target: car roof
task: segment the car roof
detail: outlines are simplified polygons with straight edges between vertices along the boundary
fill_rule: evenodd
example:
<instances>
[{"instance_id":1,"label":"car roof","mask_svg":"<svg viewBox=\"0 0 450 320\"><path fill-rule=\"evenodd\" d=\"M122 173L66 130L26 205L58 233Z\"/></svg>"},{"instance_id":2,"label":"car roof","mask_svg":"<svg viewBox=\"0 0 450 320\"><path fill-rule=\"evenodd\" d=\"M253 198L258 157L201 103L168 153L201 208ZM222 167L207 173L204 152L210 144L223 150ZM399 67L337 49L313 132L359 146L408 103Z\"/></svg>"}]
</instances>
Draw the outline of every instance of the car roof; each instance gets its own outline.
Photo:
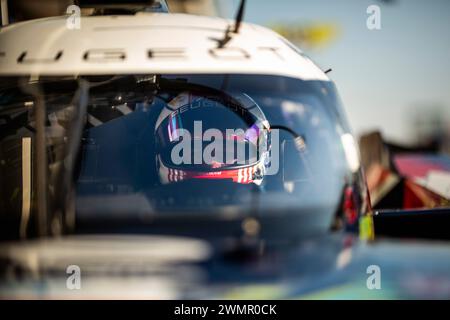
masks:
<instances>
[{"instance_id":1,"label":"car roof","mask_svg":"<svg viewBox=\"0 0 450 320\"><path fill-rule=\"evenodd\" d=\"M113 16L92 16L82 17L79 30L67 28L67 16L46 18L14 24L0 29L0 75L77 75L155 73L168 74L201 73L258 74L286 76L308 80L329 80L325 73L300 51L283 38L271 30L253 24L243 23L238 34L232 34L232 39L222 48L218 48L219 40L224 37L226 28L235 22L225 19L184 14L150 13L139 13L135 15Z\"/></svg>"}]
</instances>

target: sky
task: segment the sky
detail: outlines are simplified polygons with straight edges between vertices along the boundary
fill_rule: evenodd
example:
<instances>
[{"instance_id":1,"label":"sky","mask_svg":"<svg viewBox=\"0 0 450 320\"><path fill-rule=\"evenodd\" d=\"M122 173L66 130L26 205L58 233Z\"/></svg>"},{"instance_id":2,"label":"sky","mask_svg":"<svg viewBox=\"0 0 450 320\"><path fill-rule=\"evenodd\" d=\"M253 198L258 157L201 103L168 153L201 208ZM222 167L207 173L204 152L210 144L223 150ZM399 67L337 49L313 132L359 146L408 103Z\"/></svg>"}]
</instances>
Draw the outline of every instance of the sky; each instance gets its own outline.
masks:
<instances>
[{"instance_id":1,"label":"sky","mask_svg":"<svg viewBox=\"0 0 450 320\"><path fill-rule=\"evenodd\" d=\"M318 49L301 48L324 69L330 68L334 69L329 75L335 81L346 109L352 128L357 135L377 129L381 131L385 137L393 141L408 144L414 141L418 132L412 121L418 117L426 119L430 114L434 114L450 123L450 0L396 0L391 4L385 4L380 0L247 0L245 21L268 26L278 23L290 23L298 25L316 23L331 23L337 25L340 31L338 37L324 48ZM366 23L369 14L365 11L372 4L379 5L381 12L381 30L368 30ZM238 6L238 1L227 1L226 7L230 17L234 15L233 10Z\"/></svg>"}]
</instances>

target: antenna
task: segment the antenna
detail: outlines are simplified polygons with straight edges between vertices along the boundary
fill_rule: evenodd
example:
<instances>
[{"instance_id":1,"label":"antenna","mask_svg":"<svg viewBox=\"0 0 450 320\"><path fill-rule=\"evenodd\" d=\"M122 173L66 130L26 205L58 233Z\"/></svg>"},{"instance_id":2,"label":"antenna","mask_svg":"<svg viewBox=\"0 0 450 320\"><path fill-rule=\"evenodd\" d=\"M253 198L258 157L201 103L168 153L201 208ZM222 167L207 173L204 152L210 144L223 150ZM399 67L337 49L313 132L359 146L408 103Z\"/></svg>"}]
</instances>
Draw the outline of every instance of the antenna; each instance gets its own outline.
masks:
<instances>
[{"instance_id":1,"label":"antenna","mask_svg":"<svg viewBox=\"0 0 450 320\"><path fill-rule=\"evenodd\" d=\"M243 18L244 13L245 5L246 0L241 0L241 1L238 12L236 16L235 27L233 32L237 34L239 31L240 26Z\"/></svg>"},{"instance_id":2,"label":"antenna","mask_svg":"<svg viewBox=\"0 0 450 320\"><path fill-rule=\"evenodd\" d=\"M218 41L218 48L223 48L232 38L231 33L237 34L238 33L243 19L246 0L241 0L237 14L235 20L235 24L233 30L231 30L231 26L228 26L225 32L224 38Z\"/></svg>"}]
</instances>

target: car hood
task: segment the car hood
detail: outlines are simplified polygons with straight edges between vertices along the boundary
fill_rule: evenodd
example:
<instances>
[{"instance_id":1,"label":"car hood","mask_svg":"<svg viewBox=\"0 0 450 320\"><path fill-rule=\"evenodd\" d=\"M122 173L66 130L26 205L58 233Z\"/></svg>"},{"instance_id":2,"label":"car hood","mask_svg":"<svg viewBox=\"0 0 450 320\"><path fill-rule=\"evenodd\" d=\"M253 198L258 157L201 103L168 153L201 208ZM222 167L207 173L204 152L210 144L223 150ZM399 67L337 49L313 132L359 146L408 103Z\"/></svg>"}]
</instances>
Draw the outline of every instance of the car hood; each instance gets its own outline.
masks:
<instances>
[{"instance_id":1,"label":"car hood","mask_svg":"<svg viewBox=\"0 0 450 320\"><path fill-rule=\"evenodd\" d=\"M450 244L429 242L379 240L373 243L366 243L346 234L336 234L302 241L294 246L275 248L266 248L261 243L256 252L227 251L224 242L219 245L196 239L164 236L74 236L52 239L7 243L0 245L1 276L0 281L0 299L87 299L91 298L104 299L376 299L450 298ZM72 287L69 282L79 275L79 288ZM73 266L79 268L79 274L73 274Z\"/></svg>"}]
</instances>

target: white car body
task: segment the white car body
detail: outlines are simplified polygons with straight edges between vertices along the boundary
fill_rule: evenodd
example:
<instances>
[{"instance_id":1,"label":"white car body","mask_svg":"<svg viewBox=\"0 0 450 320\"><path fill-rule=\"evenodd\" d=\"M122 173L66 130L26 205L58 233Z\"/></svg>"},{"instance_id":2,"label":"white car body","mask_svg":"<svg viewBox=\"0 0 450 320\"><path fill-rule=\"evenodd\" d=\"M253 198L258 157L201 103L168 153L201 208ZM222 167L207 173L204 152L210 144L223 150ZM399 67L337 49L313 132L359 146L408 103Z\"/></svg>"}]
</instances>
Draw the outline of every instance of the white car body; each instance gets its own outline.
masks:
<instances>
[{"instance_id":1,"label":"white car body","mask_svg":"<svg viewBox=\"0 0 450 320\"><path fill-rule=\"evenodd\" d=\"M0 29L0 76L11 75L55 76L63 75L136 74L148 73L153 74L181 74L186 73L209 74L260 74L285 76L308 80L329 80L322 70L286 40L274 32L260 26L243 23L238 34L232 34L232 38L224 48L218 49L218 41L224 37L226 28L235 22L219 18L197 16L182 14L153 13L139 13L131 16L82 16L79 29L69 29L67 23L68 16L46 18L14 24Z\"/></svg>"}]
</instances>

